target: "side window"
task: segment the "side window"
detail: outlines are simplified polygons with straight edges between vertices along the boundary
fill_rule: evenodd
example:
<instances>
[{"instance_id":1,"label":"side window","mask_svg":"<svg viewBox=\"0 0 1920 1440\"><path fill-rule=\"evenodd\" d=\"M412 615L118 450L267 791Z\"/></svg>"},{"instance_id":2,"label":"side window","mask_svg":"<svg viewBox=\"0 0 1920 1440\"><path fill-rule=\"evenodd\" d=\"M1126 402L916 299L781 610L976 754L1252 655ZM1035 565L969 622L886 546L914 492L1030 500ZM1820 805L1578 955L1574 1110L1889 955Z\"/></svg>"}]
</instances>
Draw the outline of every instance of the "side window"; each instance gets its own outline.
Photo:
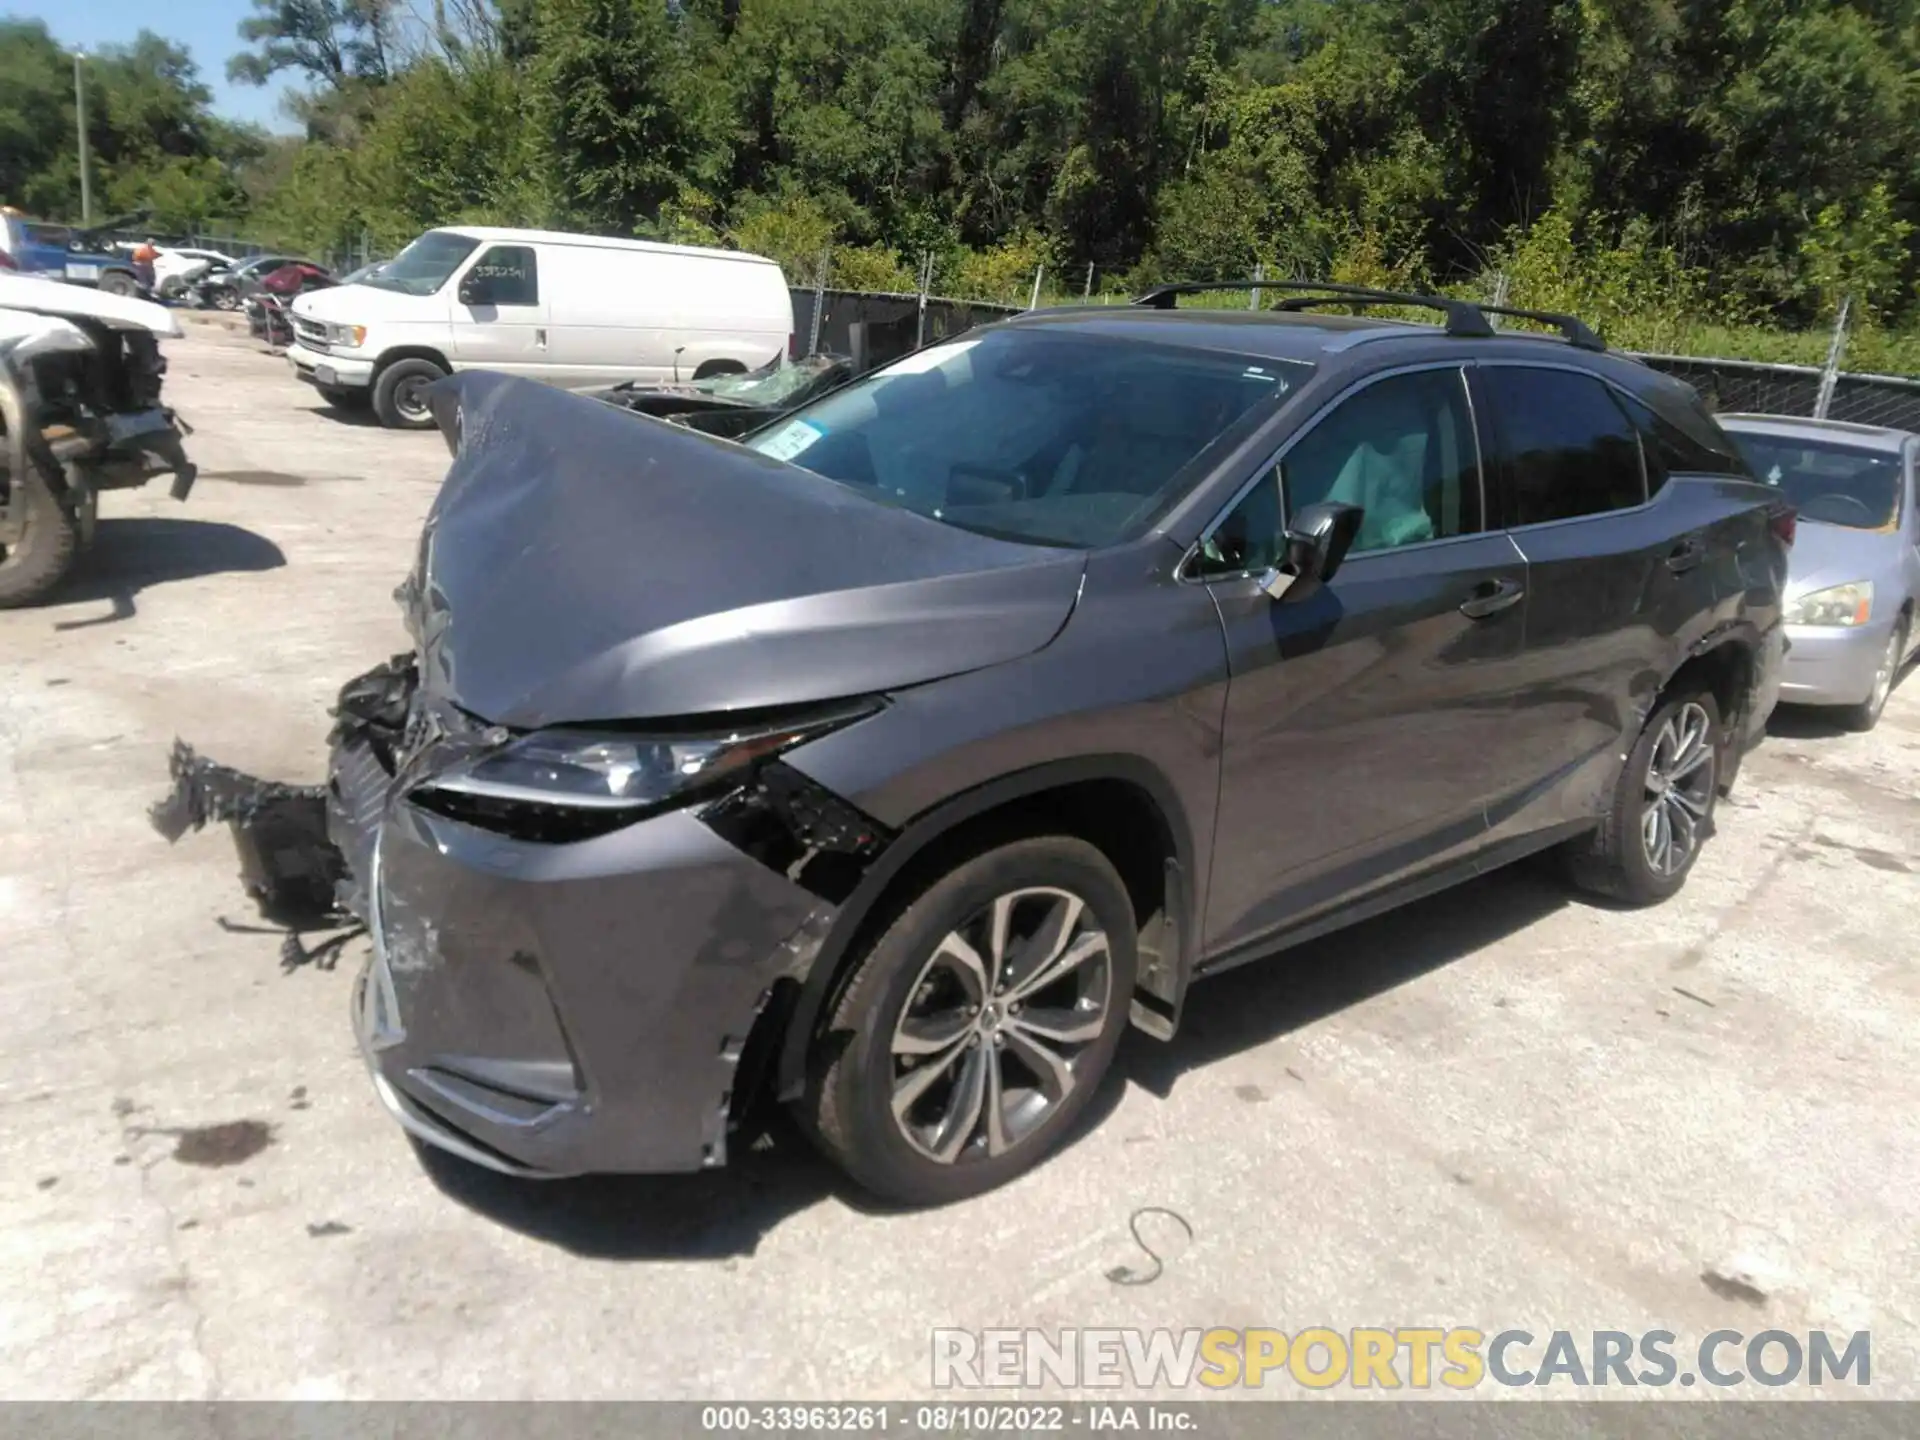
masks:
<instances>
[{"instance_id":1,"label":"side window","mask_svg":"<svg viewBox=\"0 0 1920 1440\"><path fill-rule=\"evenodd\" d=\"M1195 570L1205 576L1264 570L1277 562L1282 518L1315 503L1331 501L1360 506L1364 514L1351 554L1478 532L1482 523L1477 447L1462 373L1448 368L1391 376L1360 389L1315 423L1257 483L1203 543Z\"/></svg>"},{"instance_id":2,"label":"side window","mask_svg":"<svg viewBox=\"0 0 1920 1440\"><path fill-rule=\"evenodd\" d=\"M1197 576L1229 575L1247 571L1261 572L1274 566L1279 559L1280 495L1277 476L1271 467L1206 539L1196 557L1195 572Z\"/></svg>"},{"instance_id":3,"label":"side window","mask_svg":"<svg viewBox=\"0 0 1920 1440\"><path fill-rule=\"evenodd\" d=\"M1523 526L1594 515L1636 506L1648 499L1647 481L1639 432L1609 388L1595 377L1569 371L1490 365L1483 370L1485 393L1495 412L1504 443L1503 468L1508 493L1508 525Z\"/></svg>"},{"instance_id":4,"label":"side window","mask_svg":"<svg viewBox=\"0 0 1920 1440\"><path fill-rule=\"evenodd\" d=\"M1279 466L1288 515L1321 501L1358 505L1365 512L1352 551L1356 553L1472 533L1481 528L1478 454L1462 374L1454 368L1395 375L1366 386L1324 417L1290 448Z\"/></svg>"},{"instance_id":5,"label":"side window","mask_svg":"<svg viewBox=\"0 0 1920 1440\"><path fill-rule=\"evenodd\" d=\"M489 303L498 306L534 305L538 303L537 265L535 252L531 247L495 245L483 254L468 275L489 281L491 297Z\"/></svg>"}]
</instances>

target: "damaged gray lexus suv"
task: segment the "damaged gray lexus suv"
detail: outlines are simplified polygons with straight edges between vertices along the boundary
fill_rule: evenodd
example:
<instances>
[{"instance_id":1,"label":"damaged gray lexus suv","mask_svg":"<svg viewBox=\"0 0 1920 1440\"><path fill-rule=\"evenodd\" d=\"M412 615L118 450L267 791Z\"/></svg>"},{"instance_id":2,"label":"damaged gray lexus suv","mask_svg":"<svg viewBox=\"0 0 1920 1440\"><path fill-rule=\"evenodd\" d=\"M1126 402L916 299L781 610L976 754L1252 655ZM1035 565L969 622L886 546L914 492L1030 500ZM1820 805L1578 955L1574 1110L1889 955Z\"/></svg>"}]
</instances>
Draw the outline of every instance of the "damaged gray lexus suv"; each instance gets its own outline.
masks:
<instances>
[{"instance_id":1,"label":"damaged gray lexus suv","mask_svg":"<svg viewBox=\"0 0 1920 1440\"><path fill-rule=\"evenodd\" d=\"M1179 285L1127 306L1036 312L930 347L731 442L492 373L454 376L432 398L455 457L400 595L416 648L343 692L326 801L346 899L370 928L374 953L354 993L354 1023L382 1103L412 1135L490 1168L525 1175L691 1170L724 1162L730 1124L755 1096L777 1096L858 1183L892 1200L937 1204L1003 1184L1054 1150L1097 1088L1128 1024L1171 1039L1188 985L1536 851L1559 846L1575 883L1634 904L1673 895L1712 832L1715 803L1773 705L1782 650L1781 595L1793 522L1686 387L1610 352L1572 318L1535 316L1559 334L1495 332L1481 307L1310 284L1269 312L1181 307ZM1438 325L1386 318L1412 305L1438 311Z\"/></svg>"}]
</instances>

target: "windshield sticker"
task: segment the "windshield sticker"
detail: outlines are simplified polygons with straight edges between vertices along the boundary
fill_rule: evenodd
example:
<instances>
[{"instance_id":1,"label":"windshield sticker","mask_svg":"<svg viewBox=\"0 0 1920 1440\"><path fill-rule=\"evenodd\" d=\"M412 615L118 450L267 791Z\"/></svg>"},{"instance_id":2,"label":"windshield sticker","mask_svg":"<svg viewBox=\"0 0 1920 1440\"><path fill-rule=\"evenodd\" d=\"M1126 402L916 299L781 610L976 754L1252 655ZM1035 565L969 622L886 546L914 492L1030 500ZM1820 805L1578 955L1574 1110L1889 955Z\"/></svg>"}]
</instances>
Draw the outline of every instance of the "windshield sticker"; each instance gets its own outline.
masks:
<instances>
[{"instance_id":1,"label":"windshield sticker","mask_svg":"<svg viewBox=\"0 0 1920 1440\"><path fill-rule=\"evenodd\" d=\"M817 426L797 418L754 446L765 454L781 460L791 460L817 442L825 432Z\"/></svg>"}]
</instances>

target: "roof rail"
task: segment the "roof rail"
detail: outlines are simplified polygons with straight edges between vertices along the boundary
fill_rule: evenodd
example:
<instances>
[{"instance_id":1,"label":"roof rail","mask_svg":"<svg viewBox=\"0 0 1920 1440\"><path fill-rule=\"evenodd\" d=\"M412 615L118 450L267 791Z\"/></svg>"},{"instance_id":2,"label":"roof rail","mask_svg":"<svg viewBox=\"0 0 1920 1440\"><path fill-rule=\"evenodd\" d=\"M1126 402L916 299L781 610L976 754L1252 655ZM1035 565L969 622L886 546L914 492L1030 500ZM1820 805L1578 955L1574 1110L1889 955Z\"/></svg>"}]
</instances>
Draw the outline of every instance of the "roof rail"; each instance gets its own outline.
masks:
<instances>
[{"instance_id":1,"label":"roof rail","mask_svg":"<svg viewBox=\"0 0 1920 1440\"><path fill-rule=\"evenodd\" d=\"M1213 282L1176 282L1153 287L1131 303L1158 309L1173 309L1180 295L1235 290L1297 292L1274 307L1278 311L1295 312L1322 306L1392 305L1436 310L1445 317L1446 334L1464 338L1489 338L1496 333L1487 316L1502 315L1530 320L1555 327L1572 346L1602 352L1607 346L1591 329L1574 316L1489 305L1432 294L1406 293L1332 282L1243 279Z\"/></svg>"},{"instance_id":2,"label":"roof rail","mask_svg":"<svg viewBox=\"0 0 1920 1440\"><path fill-rule=\"evenodd\" d=\"M1528 320L1556 328L1568 342L1577 348L1599 352L1607 350L1605 342L1581 320L1569 314L1554 312L1536 311L1498 305L1482 305L1478 307L1483 314L1506 316Z\"/></svg>"}]
</instances>

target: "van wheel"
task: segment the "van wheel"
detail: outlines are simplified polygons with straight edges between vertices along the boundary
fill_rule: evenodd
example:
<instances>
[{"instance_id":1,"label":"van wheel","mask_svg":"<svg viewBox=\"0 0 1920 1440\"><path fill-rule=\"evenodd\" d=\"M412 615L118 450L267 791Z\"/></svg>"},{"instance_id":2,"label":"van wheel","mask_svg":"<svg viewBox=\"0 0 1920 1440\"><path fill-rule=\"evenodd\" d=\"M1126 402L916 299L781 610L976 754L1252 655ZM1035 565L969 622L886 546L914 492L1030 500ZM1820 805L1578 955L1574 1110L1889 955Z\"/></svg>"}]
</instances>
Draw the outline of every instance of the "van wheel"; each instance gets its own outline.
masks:
<instances>
[{"instance_id":1,"label":"van wheel","mask_svg":"<svg viewBox=\"0 0 1920 1440\"><path fill-rule=\"evenodd\" d=\"M993 1189L1039 1164L1058 1144L1099 1087L1127 1023L1136 969L1136 922L1125 885L1100 850L1075 837L1047 836L1011 842L969 859L927 885L867 948L814 1048L802 1118L819 1146L862 1186L888 1200L912 1204L944 1204Z\"/></svg>"},{"instance_id":2,"label":"van wheel","mask_svg":"<svg viewBox=\"0 0 1920 1440\"><path fill-rule=\"evenodd\" d=\"M0 545L0 608L16 608L36 603L54 590L71 568L82 544L81 524L62 508L39 474L30 470L24 478L14 480L16 501L24 497L24 531L15 545Z\"/></svg>"},{"instance_id":3,"label":"van wheel","mask_svg":"<svg viewBox=\"0 0 1920 1440\"><path fill-rule=\"evenodd\" d=\"M1571 878L1581 888L1637 906L1666 900L1681 888L1704 843L1712 835L1723 724L1714 694L1703 688L1690 688L1665 700L1650 718L1621 772L1609 810L1596 833L1567 851Z\"/></svg>"},{"instance_id":4,"label":"van wheel","mask_svg":"<svg viewBox=\"0 0 1920 1440\"><path fill-rule=\"evenodd\" d=\"M378 417L388 428L429 429L435 422L425 397L425 390L449 373L435 362L418 358L408 358L395 361L382 370L373 386L372 403Z\"/></svg>"}]
</instances>

